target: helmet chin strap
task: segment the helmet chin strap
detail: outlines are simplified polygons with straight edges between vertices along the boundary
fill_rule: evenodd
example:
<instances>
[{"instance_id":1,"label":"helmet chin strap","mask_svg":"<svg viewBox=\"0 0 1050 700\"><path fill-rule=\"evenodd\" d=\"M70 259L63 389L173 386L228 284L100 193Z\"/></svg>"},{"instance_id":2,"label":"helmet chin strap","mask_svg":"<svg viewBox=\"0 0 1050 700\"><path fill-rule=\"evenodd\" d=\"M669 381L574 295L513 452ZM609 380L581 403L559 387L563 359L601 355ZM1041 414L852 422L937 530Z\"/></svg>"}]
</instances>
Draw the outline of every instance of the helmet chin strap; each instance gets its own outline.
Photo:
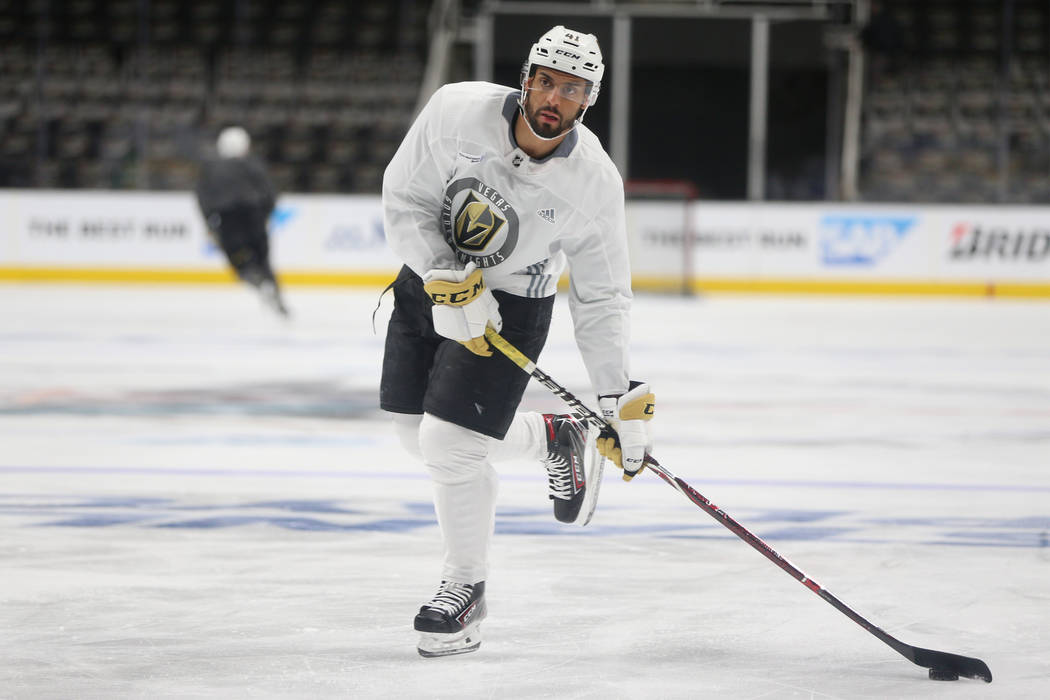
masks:
<instances>
[{"instance_id":1,"label":"helmet chin strap","mask_svg":"<svg viewBox=\"0 0 1050 700\"><path fill-rule=\"evenodd\" d=\"M573 130L577 125L581 123L587 107L583 107L578 117L573 121L572 125L553 137L546 137L537 133L533 127L526 113L525 103L526 89L523 87L518 101L519 111L527 126L534 136L543 141L553 141L563 137L566 134Z\"/></svg>"}]
</instances>

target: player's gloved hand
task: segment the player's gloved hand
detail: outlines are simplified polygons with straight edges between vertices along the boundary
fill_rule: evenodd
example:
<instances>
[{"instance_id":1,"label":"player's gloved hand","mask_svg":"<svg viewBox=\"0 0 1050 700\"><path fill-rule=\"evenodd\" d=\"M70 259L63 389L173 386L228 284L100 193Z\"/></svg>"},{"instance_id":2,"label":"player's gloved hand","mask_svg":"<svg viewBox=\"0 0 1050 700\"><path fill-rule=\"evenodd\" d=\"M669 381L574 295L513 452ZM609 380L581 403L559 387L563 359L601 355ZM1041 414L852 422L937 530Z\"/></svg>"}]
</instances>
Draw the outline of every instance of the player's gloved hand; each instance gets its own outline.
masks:
<instances>
[{"instance_id":1,"label":"player's gloved hand","mask_svg":"<svg viewBox=\"0 0 1050 700\"><path fill-rule=\"evenodd\" d=\"M603 416L614 428L615 434L611 435L603 431L596 441L597 451L624 470L623 479L630 482L643 468L645 456L652 448L651 430L649 422L654 415L655 397L647 383L631 382L629 390L621 395L599 396L599 407Z\"/></svg>"},{"instance_id":2,"label":"player's gloved hand","mask_svg":"<svg viewBox=\"0 0 1050 700\"><path fill-rule=\"evenodd\" d=\"M496 332L502 329L502 319L498 309L498 303L484 284L481 271L472 261L462 270L431 270L423 276L424 290L434 303L432 314L435 331L441 335L461 343L472 352L481 356L491 356L493 351L484 336L486 327L491 325Z\"/></svg>"}]
</instances>

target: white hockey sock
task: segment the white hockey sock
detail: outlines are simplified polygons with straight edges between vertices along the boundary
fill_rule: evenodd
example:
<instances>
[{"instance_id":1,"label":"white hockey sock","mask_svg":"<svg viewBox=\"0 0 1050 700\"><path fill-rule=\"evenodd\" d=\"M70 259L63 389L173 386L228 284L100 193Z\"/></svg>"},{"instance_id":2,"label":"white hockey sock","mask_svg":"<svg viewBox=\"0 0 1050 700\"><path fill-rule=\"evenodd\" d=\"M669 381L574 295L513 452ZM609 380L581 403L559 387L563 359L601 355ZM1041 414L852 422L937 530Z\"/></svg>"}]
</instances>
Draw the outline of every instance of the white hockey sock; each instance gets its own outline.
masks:
<instances>
[{"instance_id":1,"label":"white hockey sock","mask_svg":"<svg viewBox=\"0 0 1050 700\"><path fill-rule=\"evenodd\" d=\"M406 452L417 459L422 460L422 455L419 443L419 430L422 419L422 414L406 414L390 413L391 419L395 433Z\"/></svg>"},{"instance_id":2,"label":"white hockey sock","mask_svg":"<svg viewBox=\"0 0 1050 700\"><path fill-rule=\"evenodd\" d=\"M464 583L474 583L486 579L489 548L494 528L495 503L498 485L496 473L487 463L477 476L470 481L452 484L434 483L434 494L435 508L445 547L443 579Z\"/></svg>"},{"instance_id":3,"label":"white hockey sock","mask_svg":"<svg viewBox=\"0 0 1050 700\"><path fill-rule=\"evenodd\" d=\"M543 415L535 412L520 412L515 414L514 419L503 441L492 439L489 449L489 458L494 462L502 461L510 459L543 459L546 455L547 443Z\"/></svg>"},{"instance_id":4,"label":"white hockey sock","mask_svg":"<svg viewBox=\"0 0 1050 700\"><path fill-rule=\"evenodd\" d=\"M491 439L489 450L489 458L495 462L518 458L527 459L543 459L546 455L547 438L545 425L542 414L534 412L518 412L515 416L504 440ZM393 413L391 419L395 433L406 452L418 459L422 459L419 444L419 431L422 415Z\"/></svg>"},{"instance_id":5,"label":"white hockey sock","mask_svg":"<svg viewBox=\"0 0 1050 700\"><path fill-rule=\"evenodd\" d=\"M435 510L445 546L443 578L460 583L474 583L486 578L489 545L494 529L497 476L487 455L492 440L482 434L445 421L430 414L424 414L419 427L419 442L424 461L433 481Z\"/></svg>"}]
</instances>

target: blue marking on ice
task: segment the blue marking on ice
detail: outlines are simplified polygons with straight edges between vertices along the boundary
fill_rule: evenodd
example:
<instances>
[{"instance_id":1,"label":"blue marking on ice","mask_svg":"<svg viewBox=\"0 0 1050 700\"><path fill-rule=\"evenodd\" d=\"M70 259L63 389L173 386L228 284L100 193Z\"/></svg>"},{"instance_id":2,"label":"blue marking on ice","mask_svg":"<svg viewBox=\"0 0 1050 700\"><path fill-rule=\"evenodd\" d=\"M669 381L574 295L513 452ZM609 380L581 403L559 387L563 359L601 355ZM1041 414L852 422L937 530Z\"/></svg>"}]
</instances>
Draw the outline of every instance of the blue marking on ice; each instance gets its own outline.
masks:
<instances>
[{"instance_id":1,"label":"blue marking on ice","mask_svg":"<svg viewBox=\"0 0 1050 700\"><path fill-rule=\"evenodd\" d=\"M281 446L285 445L297 447L365 447L374 446L384 443L385 439L366 436L335 436L285 435L263 436L249 434L245 435L165 437L138 438L126 441L128 444L158 446L208 445L233 446Z\"/></svg>"},{"instance_id":2,"label":"blue marking on ice","mask_svg":"<svg viewBox=\"0 0 1050 700\"><path fill-rule=\"evenodd\" d=\"M275 509L296 512L339 514L349 514L356 515L364 512L357 509L351 509L336 505L329 501L300 500L287 500L267 501L238 505L233 507L244 509Z\"/></svg>"},{"instance_id":3,"label":"blue marking on ice","mask_svg":"<svg viewBox=\"0 0 1050 700\"><path fill-rule=\"evenodd\" d=\"M800 523L817 521L847 515L847 511L837 510L833 511L786 509L760 511L757 515L749 517L749 522L768 522L772 521L781 522L796 522Z\"/></svg>"},{"instance_id":4,"label":"blue marking on ice","mask_svg":"<svg viewBox=\"0 0 1050 700\"><path fill-rule=\"evenodd\" d=\"M102 527L131 524L148 520L153 517L149 514L107 514L88 514L68 519L38 524L42 527Z\"/></svg>"},{"instance_id":5,"label":"blue marking on ice","mask_svg":"<svg viewBox=\"0 0 1050 700\"><path fill-rule=\"evenodd\" d=\"M410 480L429 479L428 475L421 467L419 471L370 471L366 473L350 469L247 469L172 467L60 466L0 465L0 473L99 474L179 475L194 476L227 476L247 478L267 477L326 478L340 478L390 480L406 479ZM694 485L699 488L710 486L730 486L859 490L881 490L928 491L933 490L964 491L1029 492L1050 493L1050 485L1028 484L967 484L936 482L890 482L758 479L752 480L711 478ZM504 481L536 481L536 477L516 474L502 474L499 478ZM660 485L659 481L651 480L638 485Z\"/></svg>"},{"instance_id":6,"label":"blue marking on ice","mask_svg":"<svg viewBox=\"0 0 1050 700\"><path fill-rule=\"evenodd\" d=\"M801 541L814 541L827 539L847 533L857 532L859 528L849 527L788 527L760 533L763 539Z\"/></svg>"},{"instance_id":7,"label":"blue marking on ice","mask_svg":"<svg viewBox=\"0 0 1050 700\"><path fill-rule=\"evenodd\" d=\"M435 511L433 503L429 502L407 502L402 505L408 512L431 516L435 516Z\"/></svg>"},{"instance_id":8,"label":"blue marking on ice","mask_svg":"<svg viewBox=\"0 0 1050 700\"><path fill-rule=\"evenodd\" d=\"M342 503L332 499L280 499L240 503L184 503L172 498L124 496L53 496L45 494L0 495L0 514L21 518L30 527L95 528L129 526L161 529L204 530L259 526L309 532L375 532L396 534L437 527L433 506L427 502ZM1012 518L949 518L867 519L845 510L758 509L747 513L741 522L765 524L769 529L755 528L756 535L773 542L830 540L839 543L882 544L903 542L936 546L1047 547L1050 516L1035 515ZM727 540L736 537L699 514L694 518L622 525L596 523L585 529L555 522L549 508L513 508L496 511L496 533L503 535L613 537L645 535L673 539ZM391 511L400 511L406 515L390 517Z\"/></svg>"},{"instance_id":9,"label":"blue marking on ice","mask_svg":"<svg viewBox=\"0 0 1050 700\"><path fill-rule=\"evenodd\" d=\"M997 545L1035 547L1046 546L1045 533L1033 531L1015 531L962 531L941 533L942 537L948 538L950 542L940 542L940 544L949 544L954 542L969 543L978 543L986 545Z\"/></svg>"},{"instance_id":10,"label":"blue marking on ice","mask_svg":"<svg viewBox=\"0 0 1050 700\"><path fill-rule=\"evenodd\" d=\"M264 516L249 516L220 516L191 520L155 524L150 527L172 529L216 529L254 525L268 525L290 530L321 532L338 532L361 531L401 533L435 525L435 521L410 519L387 519L354 523L337 523L315 518L303 518Z\"/></svg>"}]
</instances>

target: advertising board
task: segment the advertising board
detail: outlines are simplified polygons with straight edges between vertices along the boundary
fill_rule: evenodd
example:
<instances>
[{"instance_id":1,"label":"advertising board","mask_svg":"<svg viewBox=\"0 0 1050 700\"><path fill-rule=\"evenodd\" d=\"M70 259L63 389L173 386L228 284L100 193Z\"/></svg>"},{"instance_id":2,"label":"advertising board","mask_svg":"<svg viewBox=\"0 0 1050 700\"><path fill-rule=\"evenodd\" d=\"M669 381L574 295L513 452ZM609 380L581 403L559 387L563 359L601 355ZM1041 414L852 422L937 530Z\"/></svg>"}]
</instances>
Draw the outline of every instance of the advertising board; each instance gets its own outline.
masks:
<instances>
[{"instance_id":1,"label":"advertising board","mask_svg":"<svg viewBox=\"0 0 1050 700\"><path fill-rule=\"evenodd\" d=\"M680 202L630 199L627 204L628 232L635 288L683 287L699 290L1000 294L1050 297L1050 208L1036 207L802 203ZM231 279L224 260L211 238L191 193L0 190L0 279L71 279L163 281L219 281ZM293 284L383 284L395 274L401 263L386 246L380 197L372 195L289 195L281 197L270 221L272 261L282 278Z\"/></svg>"}]
</instances>

